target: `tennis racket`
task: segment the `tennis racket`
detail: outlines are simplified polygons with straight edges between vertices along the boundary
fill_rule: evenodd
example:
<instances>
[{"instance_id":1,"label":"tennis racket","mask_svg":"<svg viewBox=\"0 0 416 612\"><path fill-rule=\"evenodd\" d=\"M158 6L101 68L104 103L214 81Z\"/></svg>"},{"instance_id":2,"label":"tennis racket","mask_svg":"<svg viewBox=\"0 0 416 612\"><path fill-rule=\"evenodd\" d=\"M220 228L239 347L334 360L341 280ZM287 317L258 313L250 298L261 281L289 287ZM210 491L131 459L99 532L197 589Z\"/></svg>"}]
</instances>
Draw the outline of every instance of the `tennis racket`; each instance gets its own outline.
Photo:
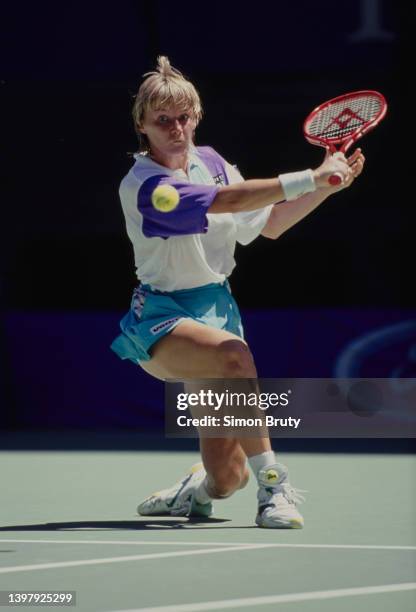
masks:
<instances>
[{"instance_id":1,"label":"tennis racket","mask_svg":"<svg viewBox=\"0 0 416 612\"><path fill-rule=\"evenodd\" d=\"M327 148L332 154L338 151L345 153L358 139L378 125L385 116L387 111L387 104L383 95L377 91L363 90L342 95L326 102L315 108L306 119L303 126L304 136L310 143ZM329 177L328 182L332 185L339 185L342 181L342 174L336 173Z\"/></svg>"}]
</instances>

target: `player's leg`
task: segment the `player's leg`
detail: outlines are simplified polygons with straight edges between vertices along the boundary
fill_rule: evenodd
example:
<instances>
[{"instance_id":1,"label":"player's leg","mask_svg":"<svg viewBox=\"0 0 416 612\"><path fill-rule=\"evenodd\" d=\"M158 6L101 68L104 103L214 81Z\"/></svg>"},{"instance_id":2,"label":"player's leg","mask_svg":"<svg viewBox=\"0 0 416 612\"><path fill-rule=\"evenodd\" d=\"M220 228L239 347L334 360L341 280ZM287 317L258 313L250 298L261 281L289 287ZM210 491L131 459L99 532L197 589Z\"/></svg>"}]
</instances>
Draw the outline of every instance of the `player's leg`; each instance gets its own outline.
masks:
<instances>
[{"instance_id":1,"label":"player's leg","mask_svg":"<svg viewBox=\"0 0 416 612\"><path fill-rule=\"evenodd\" d=\"M207 498L220 499L228 497L237 490L242 488L247 484L249 477L249 471L246 464L246 455L238 439L232 438L208 438L200 437L200 449L204 467L207 475L206 479L197 496L200 501L204 502L204 487Z\"/></svg>"},{"instance_id":2,"label":"player's leg","mask_svg":"<svg viewBox=\"0 0 416 612\"><path fill-rule=\"evenodd\" d=\"M246 342L235 334L200 323L192 319L184 319L171 332L160 339L150 348L151 359L147 361L141 361L140 366L148 373L162 380L173 378L193 379L204 378L255 378L257 374L253 358Z\"/></svg>"},{"instance_id":3,"label":"player's leg","mask_svg":"<svg viewBox=\"0 0 416 612\"><path fill-rule=\"evenodd\" d=\"M246 342L241 338L227 331L216 329L189 319L181 322L172 332L161 339L151 349L151 360L139 363L148 373L162 379L176 378L183 379L257 379L257 373L253 357ZM210 484L211 497L227 497L246 483L248 478L246 463L246 456L262 453L271 449L269 437L246 438L240 441L232 438L202 438L201 443L201 454Z\"/></svg>"},{"instance_id":4,"label":"player's leg","mask_svg":"<svg viewBox=\"0 0 416 612\"><path fill-rule=\"evenodd\" d=\"M259 511L256 521L261 527L301 527L304 521L296 509L285 467L277 463L268 437L258 435L258 437L234 439L230 438L201 438L201 449L205 470L195 470L168 492L169 504L176 506L176 514L193 512L186 505L188 493L192 490L193 500L197 505L195 514L210 514L210 499L226 497L246 484L248 477L246 456L259 482ZM240 338L228 332L210 327L187 319L177 326L170 334L159 340L153 348L151 360L141 364L147 372L161 379L176 378L190 379L217 378L240 378L252 380L258 377L253 358L246 343ZM141 508L143 514L148 514L148 509L165 508L157 505L161 498L152 496Z\"/></svg>"}]
</instances>

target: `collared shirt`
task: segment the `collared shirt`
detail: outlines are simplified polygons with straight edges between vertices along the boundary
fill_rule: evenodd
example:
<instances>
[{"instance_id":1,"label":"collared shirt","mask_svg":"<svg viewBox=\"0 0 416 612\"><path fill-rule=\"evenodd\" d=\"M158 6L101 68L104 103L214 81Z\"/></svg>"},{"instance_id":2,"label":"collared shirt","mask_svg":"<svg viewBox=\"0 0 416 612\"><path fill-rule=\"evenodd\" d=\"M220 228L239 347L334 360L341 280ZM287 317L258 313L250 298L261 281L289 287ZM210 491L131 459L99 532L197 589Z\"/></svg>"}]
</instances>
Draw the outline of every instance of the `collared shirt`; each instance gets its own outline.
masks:
<instances>
[{"instance_id":1,"label":"collared shirt","mask_svg":"<svg viewBox=\"0 0 416 612\"><path fill-rule=\"evenodd\" d=\"M135 164L121 182L119 193L126 222L127 233L133 245L137 277L154 290L169 291L193 288L211 283L221 283L230 275L235 265L234 254L236 243L248 244L258 236L267 222L272 206L249 212L211 214L207 212L221 185L243 182L241 174L210 147L192 147L189 154L188 174L181 169L172 170L158 164L147 155L135 154ZM152 193L159 185L173 185L179 194L179 202L176 208L168 213L154 209L151 199Z\"/></svg>"}]
</instances>

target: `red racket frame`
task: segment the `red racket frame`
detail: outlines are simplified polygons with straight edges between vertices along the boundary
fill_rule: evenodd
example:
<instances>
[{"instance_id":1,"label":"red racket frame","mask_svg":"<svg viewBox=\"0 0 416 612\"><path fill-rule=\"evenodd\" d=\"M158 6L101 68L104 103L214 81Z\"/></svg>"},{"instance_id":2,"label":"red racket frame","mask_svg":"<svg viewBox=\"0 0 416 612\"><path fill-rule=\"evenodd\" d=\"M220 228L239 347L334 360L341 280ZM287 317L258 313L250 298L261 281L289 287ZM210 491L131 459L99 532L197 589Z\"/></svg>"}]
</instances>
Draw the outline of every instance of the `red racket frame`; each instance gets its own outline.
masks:
<instances>
[{"instance_id":1,"label":"red racket frame","mask_svg":"<svg viewBox=\"0 0 416 612\"><path fill-rule=\"evenodd\" d=\"M303 128L303 132L306 140L312 144L324 147L334 154L337 150L344 153L359 139L378 125L386 115L387 109L387 103L385 98L380 92L372 90L362 90L338 96L320 105L313 110L304 121ZM327 107L339 102L363 96L364 95L370 95L379 99L381 106L379 111L375 118L362 124L351 133L345 136L330 138L326 138L317 136L313 136L308 133L308 126L318 113ZM332 185L337 185L341 183L342 177L337 174L333 174L327 181ZM339 149L334 145L341 145Z\"/></svg>"}]
</instances>

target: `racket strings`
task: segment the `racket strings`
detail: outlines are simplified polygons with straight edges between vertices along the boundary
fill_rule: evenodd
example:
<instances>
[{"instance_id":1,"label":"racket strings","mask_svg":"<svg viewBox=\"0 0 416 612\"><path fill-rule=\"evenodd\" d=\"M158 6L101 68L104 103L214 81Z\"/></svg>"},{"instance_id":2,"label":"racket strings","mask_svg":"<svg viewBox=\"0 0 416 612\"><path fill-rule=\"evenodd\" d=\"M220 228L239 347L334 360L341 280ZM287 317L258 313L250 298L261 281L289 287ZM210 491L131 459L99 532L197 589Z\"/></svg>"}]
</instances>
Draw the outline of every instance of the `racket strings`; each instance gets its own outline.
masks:
<instances>
[{"instance_id":1,"label":"racket strings","mask_svg":"<svg viewBox=\"0 0 416 612\"><path fill-rule=\"evenodd\" d=\"M307 132L312 136L320 137L329 139L341 138L347 136L363 125L377 118L382 108L382 104L380 99L374 96L360 96L358 97L341 100L330 105L317 112L307 127Z\"/></svg>"}]
</instances>

